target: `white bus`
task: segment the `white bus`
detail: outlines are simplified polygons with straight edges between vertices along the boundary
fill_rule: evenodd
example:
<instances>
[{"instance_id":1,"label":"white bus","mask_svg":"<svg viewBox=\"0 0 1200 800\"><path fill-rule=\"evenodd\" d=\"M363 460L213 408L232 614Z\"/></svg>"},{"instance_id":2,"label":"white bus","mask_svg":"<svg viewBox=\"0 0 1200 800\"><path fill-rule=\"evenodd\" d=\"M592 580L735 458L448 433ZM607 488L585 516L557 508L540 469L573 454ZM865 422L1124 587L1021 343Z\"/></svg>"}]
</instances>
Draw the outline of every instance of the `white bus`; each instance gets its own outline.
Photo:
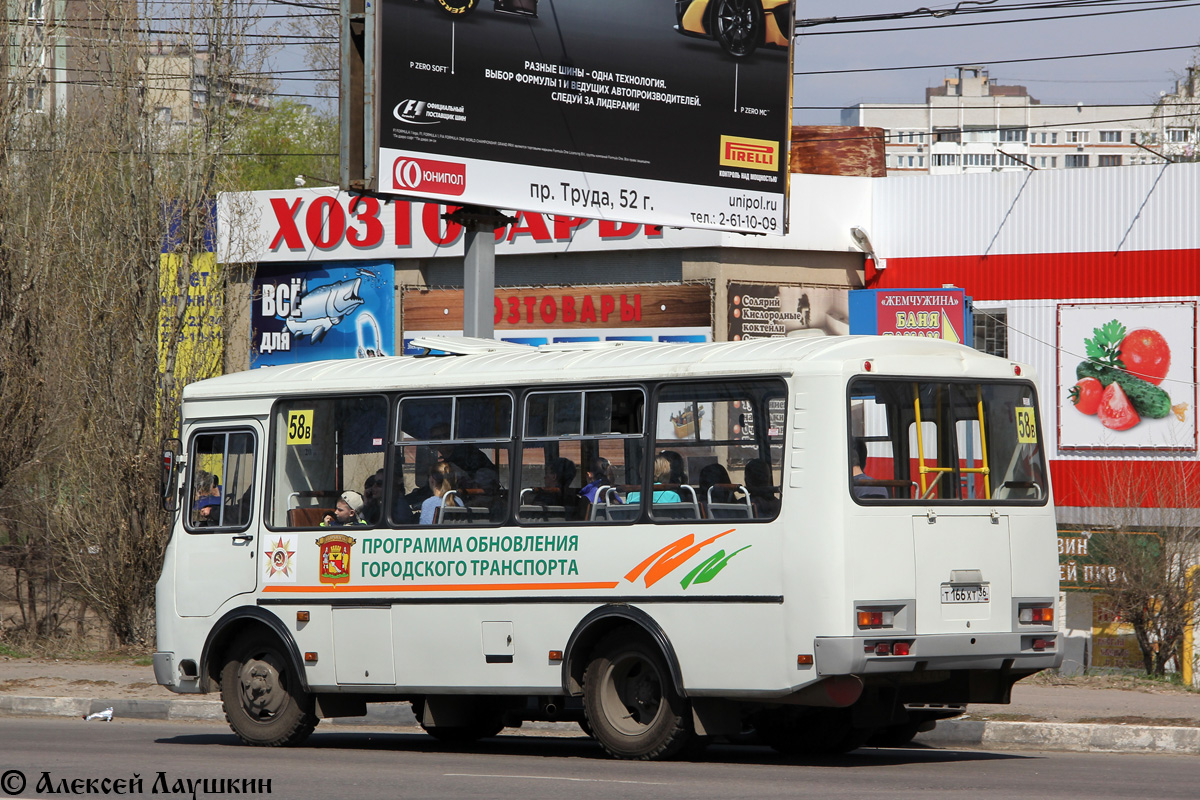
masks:
<instances>
[{"instance_id":1,"label":"white bus","mask_svg":"<svg viewBox=\"0 0 1200 800\"><path fill-rule=\"evenodd\" d=\"M444 742L468 742L529 720L575 721L617 758L664 758L714 737L757 738L783 752L845 751L878 734L903 741L955 704L1007 702L1013 682L1062 661L1055 618L1057 571L1055 521L1033 374L1027 367L953 344L918 338L828 337L694 344L515 345L483 340L428 340L428 355L303 364L232 374L188 386L183 400L182 442L172 442L164 459L164 502L178 514L157 588L156 681L179 693L220 692L231 728L248 745L301 743L322 717L364 715L368 703L410 701L421 727Z\"/></svg>"}]
</instances>

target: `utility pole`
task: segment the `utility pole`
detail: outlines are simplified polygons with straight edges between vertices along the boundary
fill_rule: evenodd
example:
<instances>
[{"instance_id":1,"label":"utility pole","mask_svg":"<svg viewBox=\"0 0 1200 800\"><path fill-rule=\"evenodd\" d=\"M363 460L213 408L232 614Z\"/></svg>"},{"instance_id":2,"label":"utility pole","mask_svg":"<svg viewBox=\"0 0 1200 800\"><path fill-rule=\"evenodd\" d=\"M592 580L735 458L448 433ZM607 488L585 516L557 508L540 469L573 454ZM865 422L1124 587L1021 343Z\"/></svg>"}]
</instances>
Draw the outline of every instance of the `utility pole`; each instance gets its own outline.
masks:
<instances>
[{"instance_id":1,"label":"utility pole","mask_svg":"<svg viewBox=\"0 0 1200 800\"><path fill-rule=\"evenodd\" d=\"M463 333L467 337L494 338L495 254L495 230L515 223L516 219L508 216L496 209L471 206L465 206L443 215L443 219L463 226L465 230Z\"/></svg>"}]
</instances>

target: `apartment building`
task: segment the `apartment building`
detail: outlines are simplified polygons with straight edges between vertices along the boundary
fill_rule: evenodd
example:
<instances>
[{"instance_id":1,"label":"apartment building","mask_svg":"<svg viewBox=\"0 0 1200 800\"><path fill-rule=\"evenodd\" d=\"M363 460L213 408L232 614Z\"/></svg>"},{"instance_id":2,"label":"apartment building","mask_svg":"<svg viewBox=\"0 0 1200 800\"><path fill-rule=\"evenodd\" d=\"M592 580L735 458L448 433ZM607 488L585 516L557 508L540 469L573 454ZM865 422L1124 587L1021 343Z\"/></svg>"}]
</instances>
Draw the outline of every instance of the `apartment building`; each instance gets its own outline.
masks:
<instances>
[{"instance_id":1,"label":"apartment building","mask_svg":"<svg viewBox=\"0 0 1200 800\"><path fill-rule=\"evenodd\" d=\"M889 174L949 174L1035 169L1066 169L1163 163L1163 154L1180 153L1196 141L1196 76L1193 70L1177 87L1174 96L1164 93L1158 104L1110 106L1098 105L1044 106L1022 86L994 84L983 66L959 66L957 77L946 79L942 86L927 89L924 103L859 104L842 110L842 124L883 128L886 134L886 166ZM1190 119L1179 115L1180 106L1194 110Z\"/></svg>"}]
</instances>

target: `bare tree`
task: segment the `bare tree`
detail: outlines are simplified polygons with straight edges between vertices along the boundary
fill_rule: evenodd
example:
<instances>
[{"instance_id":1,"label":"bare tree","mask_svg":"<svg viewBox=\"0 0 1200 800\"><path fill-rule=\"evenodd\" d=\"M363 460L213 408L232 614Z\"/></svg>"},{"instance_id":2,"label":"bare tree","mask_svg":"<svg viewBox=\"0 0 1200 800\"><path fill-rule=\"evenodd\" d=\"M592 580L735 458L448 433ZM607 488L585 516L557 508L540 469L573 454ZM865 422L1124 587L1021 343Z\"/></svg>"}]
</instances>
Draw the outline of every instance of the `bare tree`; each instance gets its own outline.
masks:
<instances>
[{"instance_id":1,"label":"bare tree","mask_svg":"<svg viewBox=\"0 0 1200 800\"><path fill-rule=\"evenodd\" d=\"M184 111L164 123L170 87L163 65L151 68L145 34L151 10L123 0L73 2L69 26L46 20L41 40L68 53L68 70L53 69L36 47L16 48L17 57L4 67L6 80L0 116L0 376L0 560L11 605L6 617L34 637L54 635L84 605L99 615L117 644L144 644L152 638L154 589L170 522L158 507L158 444L177 429L179 395L185 383L221 371L224 278L211 253L215 196L232 174L230 141L256 103L231 99L248 96L243 76L260 73L262 53L250 3L215 0L186 7L193 16L154 20L156 31L173 26L172 46L185 55ZM0 27L5 42L33 40L19 13Z\"/></svg>"},{"instance_id":2,"label":"bare tree","mask_svg":"<svg viewBox=\"0 0 1200 800\"><path fill-rule=\"evenodd\" d=\"M1102 479L1086 490L1087 504L1098 507L1105 522L1103 529L1118 534L1094 538L1090 554L1099 562L1111 568L1101 574L1117 614L1134 629L1147 675L1162 676L1171 664L1178 670L1185 655L1182 651L1185 631L1200 623L1200 609L1187 570L1200 561L1200 510L1191 506L1191 499L1200 489L1200 464L1180 461L1128 461L1106 462Z\"/></svg>"}]
</instances>

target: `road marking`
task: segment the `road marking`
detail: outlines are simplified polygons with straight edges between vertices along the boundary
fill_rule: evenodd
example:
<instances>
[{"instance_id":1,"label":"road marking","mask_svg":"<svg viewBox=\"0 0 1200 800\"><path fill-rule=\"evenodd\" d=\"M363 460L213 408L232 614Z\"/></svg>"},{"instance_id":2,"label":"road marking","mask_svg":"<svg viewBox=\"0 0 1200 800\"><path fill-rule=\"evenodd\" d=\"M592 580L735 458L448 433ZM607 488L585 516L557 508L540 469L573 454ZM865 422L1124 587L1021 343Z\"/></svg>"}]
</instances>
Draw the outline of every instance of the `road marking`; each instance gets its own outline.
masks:
<instances>
[{"instance_id":1,"label":"road marking","mask_svg":"<svg viewBox=\"0 0 1200 800\"><path fill-rule=\"evenodd\" d=\"M578 782L589 782L667 786L671 783L624 780L596 779L548 776L489 774L457 773L445 773L443 777L466 777L519 779L532 780L552 780Z\"/></svg>"}]
</instances>

